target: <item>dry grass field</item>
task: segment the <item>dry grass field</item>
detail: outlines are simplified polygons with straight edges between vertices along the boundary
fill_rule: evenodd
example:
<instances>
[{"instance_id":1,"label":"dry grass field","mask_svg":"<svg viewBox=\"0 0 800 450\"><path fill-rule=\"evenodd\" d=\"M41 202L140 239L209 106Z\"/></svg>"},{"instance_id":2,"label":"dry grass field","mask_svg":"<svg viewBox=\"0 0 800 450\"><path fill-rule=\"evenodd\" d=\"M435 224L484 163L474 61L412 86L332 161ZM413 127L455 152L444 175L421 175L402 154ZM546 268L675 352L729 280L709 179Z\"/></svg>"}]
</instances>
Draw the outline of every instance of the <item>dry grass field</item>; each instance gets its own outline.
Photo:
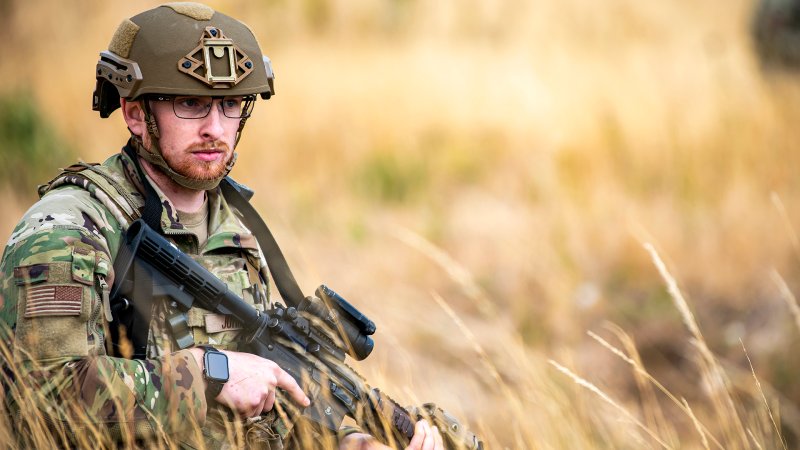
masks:
<instances>
[{"instance_id":1,"label":"dry grass field","mask_svg":"<svg viewBox=\"0 0 800 450\"><path fill-rule=\"evenodd\" d=\"M793 293L800 292L800 151L800 74L763 74L748 37L753 1L515 0L255 0L240 2L218 0L208 4L250 24L276 69L276 97L258 104L239 147L240 159L232 175L256 190L255 204L271 225L303 288L310 292L322 281L337 290L379 324L374 355L357 366L371 381L407 404L432 400L468 421L492 448L789 448L800 445L800 362L793 350L800 340L800 314ZM9 0L1 2L0 119L0 235L7 235L33 198L34 187L74 160L99 161L120 148L127 135L119 113L104 121L90 110L94 63L120 21L156 2Z\"/></svg>"}]
</instances>

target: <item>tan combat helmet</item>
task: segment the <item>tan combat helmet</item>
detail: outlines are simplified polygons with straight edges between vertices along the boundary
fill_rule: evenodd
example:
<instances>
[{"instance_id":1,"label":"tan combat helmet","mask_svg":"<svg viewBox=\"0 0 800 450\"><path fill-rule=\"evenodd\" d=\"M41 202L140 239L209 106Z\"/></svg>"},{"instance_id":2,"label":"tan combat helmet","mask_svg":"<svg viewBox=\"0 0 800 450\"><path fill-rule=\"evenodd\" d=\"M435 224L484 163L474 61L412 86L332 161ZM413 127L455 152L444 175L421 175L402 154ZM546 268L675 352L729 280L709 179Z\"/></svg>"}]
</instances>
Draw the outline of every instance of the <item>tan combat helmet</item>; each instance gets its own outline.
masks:
<instances>
[{"instance_id":1,"label":"tan combat helmet","mask_svg":"<svg viewBox=\"0 0 800 450\"><path fill-rule=\"evenodd\" d=\"M254 34L245 24L199 3L168 3L144 12L121 22L106 51L101 52L96 69L96 87L93 97L93 109L100 112L101 117L107 117L120 106L119 97L133 101L145 94L197 95L202 96L242 96L259 94L266 100L274 94L273 75L270 60L262 54Z\"/></svg>"}]
</instances>

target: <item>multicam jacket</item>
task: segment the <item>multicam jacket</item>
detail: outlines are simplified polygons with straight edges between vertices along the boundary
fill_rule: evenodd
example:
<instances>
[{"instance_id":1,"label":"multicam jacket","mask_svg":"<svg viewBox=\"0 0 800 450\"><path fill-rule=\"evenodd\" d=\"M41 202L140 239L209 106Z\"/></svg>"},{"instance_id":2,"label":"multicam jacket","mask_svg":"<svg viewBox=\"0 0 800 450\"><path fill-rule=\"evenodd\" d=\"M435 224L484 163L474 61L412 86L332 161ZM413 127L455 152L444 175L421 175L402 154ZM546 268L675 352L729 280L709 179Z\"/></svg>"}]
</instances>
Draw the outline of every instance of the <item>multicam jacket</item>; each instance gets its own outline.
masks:
<instances>
[{"instance_id":1,"label":"multicam jacket","mask_svg":"<svg viewBox=\"0 0 800 450\"><path fill-rule=\"evenodd\" d=\"M11 235L0 263L0 329L5 322L13 331L5 339L13 349L15 365L23 378L35 384L45 398L56 398L56 409L49 414L51 420L67 421L76 401L88 416L116 432L146 439L155 435L179 435L198 423L213 421L210 407L206 399L202 371L188 351L179 349L165 319L181 312L165 301L154 303L146 360L132 360L108 356L105 341L109 317L107 295L114 278L113 263L119 248L123 231L144 206L144 190L132 161L122 152L97 165L75 164L39 190L42 197L24 216ZM231 290L261 310L269 299L266 264L254 237L243 224L238 213L230 207L218 190L207 191L210 212L208 241L201 243L183 228L178 212L153 182L164 207L161 222L163 235L225 282ZM196 307L185 313L195 345L210 344L222 349L236 350L237 324L227 318ZM205 446L219 434L206 425L203 429Z\"/></svg>"}]
</instances>

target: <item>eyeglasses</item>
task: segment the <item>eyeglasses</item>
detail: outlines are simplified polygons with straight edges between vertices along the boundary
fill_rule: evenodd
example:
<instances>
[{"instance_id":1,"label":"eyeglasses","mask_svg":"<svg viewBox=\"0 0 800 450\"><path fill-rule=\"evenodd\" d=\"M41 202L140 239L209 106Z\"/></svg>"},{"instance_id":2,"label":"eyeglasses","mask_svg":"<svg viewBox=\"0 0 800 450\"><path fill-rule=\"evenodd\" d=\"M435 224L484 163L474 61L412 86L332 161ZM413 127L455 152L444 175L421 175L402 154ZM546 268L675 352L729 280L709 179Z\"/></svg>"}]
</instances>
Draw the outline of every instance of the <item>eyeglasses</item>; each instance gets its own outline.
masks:
<instances>
[{"instance_id":1,"label":"eyeglasses","mask_svg":"<svg viewBox=\"0 0 800 450\"><path fill-rule=\"evenodd\" d=\"M226 97L192 96L178 96L156 95L151 97L151 100L158 101L168 101L172 103L174 113L178 117L184 119L201 119L207 117L216 99L219 100L218 106L225 117L236 119L246 118L250 116L255 102L255 95Z\"/></svg>"}]
</instances>

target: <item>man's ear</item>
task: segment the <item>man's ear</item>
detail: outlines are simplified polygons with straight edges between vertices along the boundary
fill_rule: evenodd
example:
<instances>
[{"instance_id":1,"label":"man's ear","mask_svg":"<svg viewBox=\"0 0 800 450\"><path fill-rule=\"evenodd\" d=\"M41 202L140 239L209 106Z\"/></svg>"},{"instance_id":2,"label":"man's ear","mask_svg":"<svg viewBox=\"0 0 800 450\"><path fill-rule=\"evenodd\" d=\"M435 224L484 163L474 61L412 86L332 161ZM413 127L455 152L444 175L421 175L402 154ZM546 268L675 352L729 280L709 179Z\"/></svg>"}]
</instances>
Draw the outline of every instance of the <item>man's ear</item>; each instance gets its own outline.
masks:
<instances>
[{"instance_id":1,"label":"man's ear","mask_svg":"<svg viewBox=\"0 0 800 450\"><path fill-rule=\"evenodd\" d=\"M147 131L145 119L145 113L141 101L128 101L121 97L120 102L123 116L128 128L133 134L143 138Z\"/></svg>"}]
</instances>

